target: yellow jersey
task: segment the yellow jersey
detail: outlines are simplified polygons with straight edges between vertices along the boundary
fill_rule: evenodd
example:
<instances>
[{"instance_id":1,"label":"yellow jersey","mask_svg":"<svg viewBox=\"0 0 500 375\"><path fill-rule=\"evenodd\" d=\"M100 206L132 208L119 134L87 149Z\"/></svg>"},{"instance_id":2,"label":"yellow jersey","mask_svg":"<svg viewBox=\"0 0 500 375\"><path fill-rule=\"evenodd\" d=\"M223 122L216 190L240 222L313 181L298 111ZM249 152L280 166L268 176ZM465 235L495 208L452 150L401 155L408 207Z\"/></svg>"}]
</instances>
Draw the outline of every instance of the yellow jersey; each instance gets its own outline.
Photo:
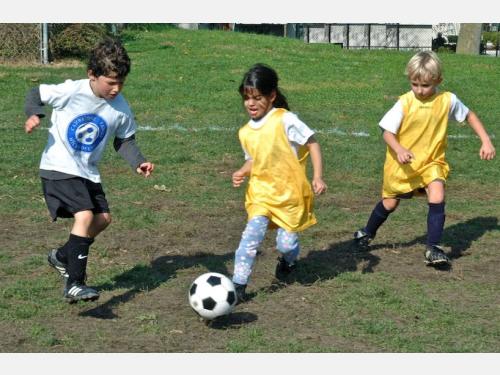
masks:
<instances>
[{"instance_id":1,"label":"yellow jersey","mask_svg":"<svg viewBox=\"0 0 500 375\"><path fill-rule=\"evenodd\" d=\"M434 180L439 179L445 182L449 173L449 166L445 159L445 153L447 146L447 134L448 120L451 103L451 92L436 93L431 97L422 101L416 98L412 90L400 97L403 111L403 119L396 138L401 145L412 152L415 157L410 163L400 164L397 159L397 155L388 145L387 148L384 169L384 178L382 192L383 198L393 198L425 187Z\"/></svg>"},{"instance_id":2,"label":"yellow jersey","mask_svg":"<svg viewBox=\"0 0 500 375\"><path fill-rule=\"evenodd\" d=\"M239 138L242 146L253 161L245 197L245 205L248 215L248 220L256 216L267 216L270 220L270 227L279 227L291 232L301 231L316 223L316 219L313 213L313 194L311 186L306 176L306 163L309 152L305 145L298 148L298 156L293 151L286 134L282 119L287 110L278 108L270 114L263 125L257 129L252 128L248 122L239 131Z\"/></svg>"}]
</instances>

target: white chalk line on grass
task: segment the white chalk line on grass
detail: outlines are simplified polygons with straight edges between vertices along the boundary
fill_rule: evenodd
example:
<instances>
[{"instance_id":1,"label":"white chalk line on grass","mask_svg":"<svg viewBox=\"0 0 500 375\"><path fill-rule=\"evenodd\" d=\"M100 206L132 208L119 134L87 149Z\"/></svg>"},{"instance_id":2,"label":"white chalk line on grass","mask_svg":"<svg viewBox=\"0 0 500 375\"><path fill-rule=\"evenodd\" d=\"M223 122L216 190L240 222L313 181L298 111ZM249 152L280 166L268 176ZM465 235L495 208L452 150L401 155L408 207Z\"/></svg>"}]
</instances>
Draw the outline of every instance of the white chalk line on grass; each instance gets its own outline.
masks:
<instances>
[{"instance_id":1,"label":"white chalk line on grass","mask_svg":"<svg viewBox=\"0 0 500 375\"><path fill-rule=\"evenodd\" d=\"M154 126L144 125L138 126L138 131L163 131L196 132L210 131L215 132L237 132L239 128L237 127L226 127L214 125L204 126L205 127L188 128L179 124L174 124L170 126L152 127ZM324 129L314 130L315 133L320 134L330 134L342 136L361 137L371 137L370 134L364 131L347 131L336 128L331 128L329 129ZM449 134L447 138L456 139L466 139L477 138L477 136L473 134ZM490 134L490 138L495 138L496 135Z\"/></svg>"}]
</instances>

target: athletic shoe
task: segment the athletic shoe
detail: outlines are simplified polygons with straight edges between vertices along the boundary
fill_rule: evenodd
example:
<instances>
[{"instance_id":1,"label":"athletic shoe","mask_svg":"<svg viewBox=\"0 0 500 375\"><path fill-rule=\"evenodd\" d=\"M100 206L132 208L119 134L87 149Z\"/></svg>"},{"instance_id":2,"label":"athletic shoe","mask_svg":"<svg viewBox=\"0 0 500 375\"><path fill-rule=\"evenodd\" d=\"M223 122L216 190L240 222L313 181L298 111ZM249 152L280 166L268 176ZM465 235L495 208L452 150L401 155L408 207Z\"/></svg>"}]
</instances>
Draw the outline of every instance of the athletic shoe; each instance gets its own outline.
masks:
<instances>
[{"instance_id":1,"label":"athletic shoe","mask_svg":"<svg viewBox=\"0 0 500 375\"><path fill-rule=\"evenodd\" d=\"M77 302L81 300L86 301L96 301L99 297L99 293L94 289L86 286L84 282L74 282L69 285L66 285L64 291L64 297L68 303L73 303Z\"/></svg>"},{"instance_id":2,"label":"athletic shoe","mask_svg":"<svg viewBox=\"0 0 500 375\"><path fill-rule=\"evenodd\" d=\"M285 260L283 256L282 256L278 258L278 262L276 266L275 273L276 280L277 279L281 281L285 281L290 274L295 270L297 266L296 263L292 264L290 264Z\"/></svg>"},{"instance_id":3,"label":"athletic shoe","mask_svg":"<svg viewBox=\"0 0 500 375\"><path fill-rule=\"evenodd\" d=\"M58 249L53 249L49 251L48 256L48 261L49 265L55 269L65 280L67 280L69 276L67 270L67 264L64 263L58 260L56 256L57 250Z\"/></svg>"},{"instance_id":4,"label":"athletic shoe","mask_svg":"<svg viewBox=\"0 0 500 375\"><path fill-rule=\"evenodd\" d=\"M374 239L363 229L358 229L354 234L354 240L356 244L360 247L364 249L368 249L370 242Z\"/></svg>"},{"instance_id":5,"label":"athletic shoe","mask_svg":"<svg viewBox=\"0 0 500 375\"><path fill-rule=\"evenodd\" d=\"M440 246L434 245L431 246L427 245L424 255L425 255L426 263L429 265L439 265L450 264L450 260L443 250Z\"/></svg>"},{"instance_id":6,"label":"athletic shoe","mask_svg":"<svg viewBox=\"0 0 500 375\"><path fill-rule=\"evenodd\" d=\"M243 302L247 301L248 297L246 293L246 286L248 285L245 285L234 283L237 299L236 304L239 304Z\"/></svg>"}]
</instances>

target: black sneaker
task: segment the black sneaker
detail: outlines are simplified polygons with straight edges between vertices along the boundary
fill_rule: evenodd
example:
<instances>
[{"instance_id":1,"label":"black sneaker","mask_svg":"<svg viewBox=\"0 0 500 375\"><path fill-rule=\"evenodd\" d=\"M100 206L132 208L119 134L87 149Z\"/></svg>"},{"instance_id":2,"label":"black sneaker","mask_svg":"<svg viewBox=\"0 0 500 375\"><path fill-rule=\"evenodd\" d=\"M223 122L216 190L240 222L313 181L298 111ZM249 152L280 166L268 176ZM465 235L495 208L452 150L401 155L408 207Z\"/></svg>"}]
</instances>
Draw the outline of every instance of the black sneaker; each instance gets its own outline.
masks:
<instances>
[{"instance_id":1,"label":"black sneaker","mask_svg":"<svg viewBox=\"0 0 500 375\"><path fill-rule=\"evenodd\" d=\"M290 274L295 270L297 266L296 263L292 264L290 264L285 260L283 256L282 256L278 258L278 262L276 266L275 273L276 280L277 279L281 281L285 281Z\"/></svg>"},{"instance_id":2,"label":"black sneaker","mask_svg":"<svg viewBox=\"0 0 500 375\"><path fill-rule=\"evenodd\" d=\"M448 265L450 264L450 260L443 250L440 246L434 245L431 246L427 245L424 255L425 255L426 263L429 265Z\"/></svg>"},{"instance_id":3,"label":"black sneaker","mask_svg":"<svg viewBox=\"0 0 500 375\"><path fill-rule=\"evenodd\" d=\"M357 245L361 248L366 249L368 250L370 242L374 239L363 229L358 229L354 234L354 240Z\"/></svg>"},{"instance_id":4,"label":"black sneaker","mask_svg":"<svg viewBox=\"0 0 500 375\"><path fill-rule=\"evenodd\" d=\"M67 270L67 264L64 263L58 260L56 256L57 250L58 249L53 249L49 251L48 256L48 261L49 265L55 269L65 280L67 280L69 276Z\"/></svg>"},{"instance_id":5,"label":"black sneaker","mask_svg":"<svg viewBox=\"0 0 500 375\"><path fill-rule=\"evenodd\" d=\"M84 282L74 282L69 285L66 285L64 291L64 297L68 303L73 303L77 302L81 300L86 301L96 301L99 297L99 293L94 289L86 286Z\"/></svg>"},{"instance_id":6,"label":"black sneaker","mask_svg":"<svg viewBox=\"0 0 500 375\"><path fill-rule=\"evenodd\" d=\"M248 297L246 293L246 286L248 285L245 285L234 283L237 299L236 303L237 305L248 300Z\"/></svg>"}]
</instances>

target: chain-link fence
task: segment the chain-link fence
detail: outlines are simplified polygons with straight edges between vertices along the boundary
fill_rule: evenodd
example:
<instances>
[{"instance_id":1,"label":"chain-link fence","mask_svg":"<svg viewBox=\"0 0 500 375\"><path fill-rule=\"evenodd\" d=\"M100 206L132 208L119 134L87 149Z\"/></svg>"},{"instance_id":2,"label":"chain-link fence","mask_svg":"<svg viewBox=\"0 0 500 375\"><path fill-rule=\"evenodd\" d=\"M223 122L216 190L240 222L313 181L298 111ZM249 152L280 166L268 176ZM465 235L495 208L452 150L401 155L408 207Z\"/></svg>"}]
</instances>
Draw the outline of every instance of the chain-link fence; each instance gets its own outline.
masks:
<instances>
[{"instance_id":1,"label":"chain-link fence","mask_svg":"<svg viewBox=\"0 0 500 375\"><path fill-rule=\"evenodd\" d=\"M460 30L460 23L441 23L439 24L410 24L286 24L286 36L303 40L308 43L331 43L347 49L385 49L408 50L433 50L439 52L455 52ZM500 57L500 24L484 24L480 49L481 54Z\"/></svg>"},{"instance_id":2,"label":"chain-link fence","mask_svg":"<svg viewBox=\"0 0 500 375\"><path fill-rule=\"evenodd\" d=\"M394 49L398 50L415 49L423 50L432 48L432 44L433 34L432 25L413 25L391 24L303 24L301 28L297 28L298 36L306 42L311 43L331 43L347 49Z\"/></svg>"},{"instance_id":3,"label":"chain-link fence","mask_svg":"<svg viewBox=\"0 0 500 375\"><path fill-rule=\"evenodd\" d=\"M17 62L19 61L31 63L41 62L41 24L19 24L11 23L9 24L0 24L0 62Z\"/></svg>"},{"instance_id":4,"label":"chain-link fence","mask_svg":"<svg viewBox=\"0 0 500 375\"><path fill-rule=\"evenodd\" d=\"M190 24L192 29L217 29L266 34L296 38L309 43L330 43L346 49L357 49L434 50L440 52L455 52L461 24L451 23L413 25L401 24L340 24L336 23L326 24L291 24ZM122 28L151 28L154 24L17 24L0 24L0 62L45 63L65 58L84 58L95 43L105 35L119 35ZM480 54L500 57L500 24L484 24ZM176 24L180 27L187 24Z\"/></svg>"},{"instance_id":5,"label":"chain-link fence","mask_svg":"<svg viewBox=\"0 0 500 375\"><path fill-rule=\"evenodd\" d=\"M61 23L39 24L12 24L0 24L0 62L45 63L65 58L85 58L90 50L95 44L100 39L107 35L119 35L120 24L67 24Z\"/></svg>"}]
</instances>

